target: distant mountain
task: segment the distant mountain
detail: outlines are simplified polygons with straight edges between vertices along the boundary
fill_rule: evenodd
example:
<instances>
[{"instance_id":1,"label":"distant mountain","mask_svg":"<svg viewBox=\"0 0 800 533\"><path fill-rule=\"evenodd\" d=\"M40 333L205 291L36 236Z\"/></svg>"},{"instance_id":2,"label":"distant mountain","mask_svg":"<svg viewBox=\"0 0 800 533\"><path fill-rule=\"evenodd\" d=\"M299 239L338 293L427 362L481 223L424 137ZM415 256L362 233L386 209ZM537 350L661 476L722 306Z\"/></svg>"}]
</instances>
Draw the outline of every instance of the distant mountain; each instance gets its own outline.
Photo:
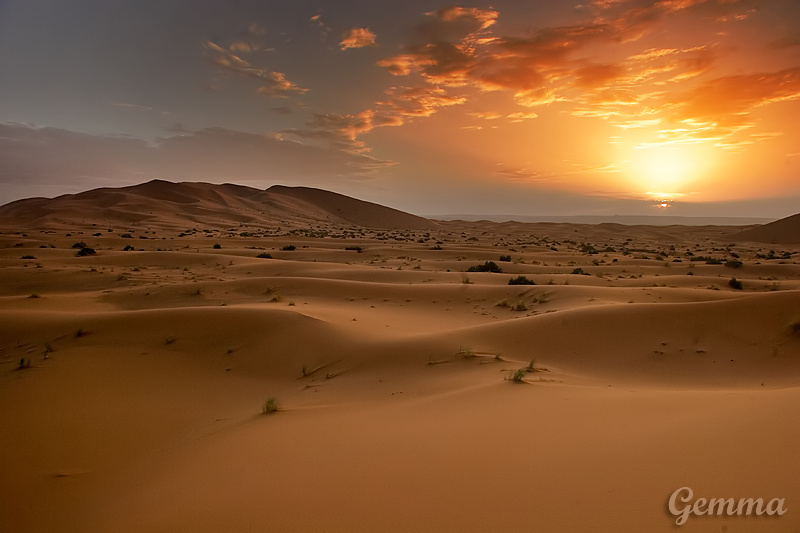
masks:
<instances>
[{"instance_id":1,"label":"distant mountain","mask_svg":"<svg viewBox=\"0 0 800 533\"><path fill-rule=\"evenodd\" d=\"M800 213L764 225L742 231L732 235L731 238L744 241L760 242L772 244L800 244Z\"/></svg>"},{"instance_id":2,"label":"distant mountain","mask_svg":"<svg viewBox=\"0 0 800 533\"><path fill-rule=\"evenodd\" d=\"M187 182L173 183L158 179L138 185L118 188L103 188L51 198L33 198L15 201L0 207L0 226L21 228L49 228L137 226L180 230L196 226L226 228L242 225L267 227L271 226L304 227L319 225L356 226L380 229L433 229L439 226L436 222L398 210L324 190L304 187L289 187L277 185L265 190L232 184L216 184Z\"/></svg>"}]
</instances>

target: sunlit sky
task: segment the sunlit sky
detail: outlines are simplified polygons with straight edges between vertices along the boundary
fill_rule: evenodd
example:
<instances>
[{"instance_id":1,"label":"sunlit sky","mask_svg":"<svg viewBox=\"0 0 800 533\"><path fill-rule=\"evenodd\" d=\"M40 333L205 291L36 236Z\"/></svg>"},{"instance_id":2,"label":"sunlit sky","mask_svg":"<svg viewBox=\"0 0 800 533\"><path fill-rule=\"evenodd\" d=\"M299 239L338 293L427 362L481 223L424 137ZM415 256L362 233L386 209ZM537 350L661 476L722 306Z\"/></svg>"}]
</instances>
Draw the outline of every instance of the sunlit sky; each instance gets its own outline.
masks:
<instances>
[{"instance_id":1,"label":"sunlit sky","mask_svg":"<svg viewBox=\"0 0 800 533\"><path fill-rule=\"evenodd\" d=\"M632 214L780 217L800 212L800 0L596 0L583 3L504 0L451 4L420 0L0 0L0 203L31 196L54 196L93 188L129 185L151 180L230 182L261 188L276 184L320 187L425 215L456 213L537 215Z\"/></svg>"}]
</instances>

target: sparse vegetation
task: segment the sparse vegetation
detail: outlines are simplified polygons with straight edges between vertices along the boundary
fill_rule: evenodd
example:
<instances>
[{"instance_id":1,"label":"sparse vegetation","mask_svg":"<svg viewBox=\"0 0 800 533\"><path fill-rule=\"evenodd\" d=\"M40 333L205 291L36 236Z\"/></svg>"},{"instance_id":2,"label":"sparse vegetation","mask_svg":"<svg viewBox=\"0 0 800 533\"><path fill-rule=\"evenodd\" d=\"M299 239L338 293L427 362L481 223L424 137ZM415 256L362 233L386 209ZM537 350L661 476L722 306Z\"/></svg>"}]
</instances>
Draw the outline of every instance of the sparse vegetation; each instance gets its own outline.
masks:
<instances>
[{"instance_id":1,"label":"sparse vegetation","mask_svg":"<svg viewBox=\"0 0 800 533\"><path fill-rule=\"evenodd\" d=\"M508 285L535 285L534 281L529 279L524 275L520 275L515 278L509 278Z\"/></svg>"},{"instance_id":2,"label":"sparse vegetation","mask_svg":"<svg viewBox=\"0 0 800 533\"><path fill-rule=\"evenodd\" d=\"M213 246L213 249L220 249L222 248L220 244L219 243L215 243Z\"/></svg>"},{"instance_id":3,"label":"sparse vegetation","mask_svg":"<svg viewBox=\"0 0 800 533\"><path fill-rule=\"evenodd\" d=\"M511 377L511 381L514 383L525 383L524 379L526 374L526 369L522 368L524 369L518 369L513 371Z\"/></svg>"},{"instance_id":4,"label":"sparse vegetation","mask_svg":"<svg viewBox=\"0 0 800 533\"><path fill-rule=\"evenodd\" d=\"M75 243L72 246L72 248L77 249L86 248L87 246L86 242L80 241Z\"/></svg>"},{"instance_id":5,"label":"sparse vegetation","mask_svg":"<svg viewBox=\"0 0 800 533\"><path fill-rule=\"evenodd\" d=\"M472 266L467 269L467 272L485 272L502 273L502 269L493 261L486 261L483 265Z\"/></svg>"},{"instance_id":6,"label":"sparse vegetation","mask_svg":"<svg viewBox=\"0 0 800 533\"><path fill-rule=\"evenodd\" d=\"M499 259L502 262L511 262L512 259L510 255L501 255Z\"/></svg>"},{"instance_id":7,"label":"sparse vegetation","mask_svg":"<svg viewBox=\"0 0 800 533\"><path fill-rule=\"evenodd\" d=\"M262 407L262 414L271 414L278 411L279 407L276 398L270 396L265 402Z\"/></svg>"},{"instance_id":8,"label":"sparse vegetation","mask_svg":"<svg viewBox=\"0 0 800 533\"><path fill-rule=\"evenodd\" d=\"M24 260L37 259L35 256L31 255L25 255L20 258Z\"/></svg>"},{"instance_id":9,"label":"sparse vegetation","mask_svg":"<svg viewBox=\"0 0 800 533\"><path fill-rule=\"evenodd\" d=\"M134 247L130 245L126 245L123 249L123 251L132 251L136 249Z\"/></svg>"},{"instance_id":10,"label":"sparse vegetation","mask_svg":"<svg viewBox=\"0 0 800 533\"><path fill-rule=\"evenodd\" d=\"M355 251L358 253L362 253L363 251L363 247L359 246L349 246L345 247L345 250L351 251Z\"/></svg>"},{"instance_id":11,"label":"sparse vegetation","mask_svg":"<svg viewBox=\"0 0 800 533\"><path fill-rule=\"evenodd\" d=\"M296 246L294 245L286 245L281 248L281 250L286 251L292 251L296 250Z\"/></svg>"},{"instance_id":12,"label":"sparse vegetation","mask_svg":"<svg viewBox=\"0 0 800 533\"><path fill-rule=\"evenodd\" d=\"M528 310L528 308L524 301L519 301L512 307L513 311L523 312Z\"/></svg>"},{"instance_id":13,"label":"sparse vegetation","mask_svg":"<svg viewBox=\"0 0 800 533\"><path fill-rule=\"evenodd\" d=\"M734 277L733 277L729 280L728 285L732 288L738 290L742 290L743 286L742 282L738 280Z\"/></svg>"},{"instance_id":14,"label":"sparse vegetation","mask_svg":"<svg viewBox=\"0 0 800 533\"><path fill-rule=\"evenodd\" d=\"M95 255L96 251L92 248L88 247L82 247L75 255L79 257L91 255Z\"/></svg>"},{"instance_id":15,"label":"sparse vegetation","mask_svg":"<svg viewBox=\"0 0 800 533\"><path fill-rule=\"evenodd\" d=\"M724 263L725 267L737 269L742 267L743 266L743 262L738 260L730 260Z\"/></svg>"},{"instance_id":16,"label":"sparse vegetation","mask_svg":"<svg viewBox=\"0 0 800 533\"><path fill-rule=\"evenodd\" d=\"M260 253L255 257L259 258L268 259L272 259L272 258L271 254L264 252Z\"/></svg>"}]
</instances>

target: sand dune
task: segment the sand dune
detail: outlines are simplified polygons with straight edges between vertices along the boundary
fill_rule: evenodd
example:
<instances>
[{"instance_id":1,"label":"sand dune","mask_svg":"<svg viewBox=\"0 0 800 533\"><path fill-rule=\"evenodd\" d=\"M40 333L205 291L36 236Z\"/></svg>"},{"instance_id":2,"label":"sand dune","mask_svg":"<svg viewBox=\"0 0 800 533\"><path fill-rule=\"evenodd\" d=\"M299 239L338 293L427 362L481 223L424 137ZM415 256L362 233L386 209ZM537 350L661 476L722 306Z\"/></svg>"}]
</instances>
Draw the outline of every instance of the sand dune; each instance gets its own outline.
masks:
<instances>
[{"instance_id":1,"label":"sand dune","mask_svg":"<svg viewBox=\"0 0 800 533\"><path fill-rule=\"evenodd\" d=\"M308 227L315 224L395 229L430 229L438 226L435 222L397 210L330 192L312 188L276 186L264 191L235 184L179 183L154 180L143 184L119 188L105 188L53 198L37 198L21 200L0 207L0 225L58 228L86 228L93 224L101 227L118 226L158 227L179 230L198 224L216 228L239 227L254 230L262 230L289 225Z\"/></svg>"},{"instance_id":2,"label":"sand dune","mask_svg":"<svg viewBox=\"0 0 800 533\"><path fill-rule=\"evenodd\" d=\"M732 238L748 241L772 244L796 244L800 243L800 214L796 214L764 225L742 231L733 235Z\"/></svg>"},{"instance_id":3,"label":"sand dune","mask_svg":"<svg viewBox=\"0 0 800 533\"><path fill-rule=\"evenodd\" d=\"M800 431L794 406L800 398L800 248L788 245L767 257L761 247L730 239L730 228L453 222L415 229L392 225L406 217L324 193L152 182L135 188L5 206L0 239L0 473L0 532L333 531L676 531L665 505L672 491L687 485L702 497L784 497L789 510L783 517L692 516L678 531L792 531L800 528L800 492L794 474L800 467ZM256 209L320 217L249 230L239 228L236 215L256 221ZM263 415L263 404L274 396L280 409ZM503 273L473 271L492 260ZM94 249L95 255L76 256L78 242ZM536 285L508 285L520 275Z\"/></svg>"}]
</instances>

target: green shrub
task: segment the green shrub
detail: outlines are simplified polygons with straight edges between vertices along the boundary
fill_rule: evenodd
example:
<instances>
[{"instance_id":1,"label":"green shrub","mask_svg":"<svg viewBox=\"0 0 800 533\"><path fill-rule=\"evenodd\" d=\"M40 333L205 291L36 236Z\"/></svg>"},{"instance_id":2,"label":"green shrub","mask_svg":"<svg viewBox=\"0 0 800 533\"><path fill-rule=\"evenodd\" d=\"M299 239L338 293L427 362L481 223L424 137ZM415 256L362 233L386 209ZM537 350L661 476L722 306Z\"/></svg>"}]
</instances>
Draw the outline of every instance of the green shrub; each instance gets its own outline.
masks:
<instances>
[{"instance_id":1,"label":"green shrub","mask_svg":"<svg viewBox=\"0 0 800 533\"><path fill-rule=\"evenodd\" d=\"M472 266L467 269L467 272L485 272L502 273L502 269L493 261L487 261L482 265Z\"/></svg>"},{"instance_id":2,"label":"green shrub","mask_svg":"<svg viewBox=\"0 0 800 533\"><path fill-rule=\"evenodd\" d=\"M271 414L275 412L279 409L277 401L275 397L270 397L265 402L262 407L262 414Z\"/></svg>"},{"instance_id":3,"label":"green shrub","mask_svg":"<svg viewBox=\"0 0 800 533\"><path fill-rule=\"evenodd\" d=\"M515 278L512 278L508 281L508 285L535 285L535 281L528 279L525 275L520 275Z\"/></svg>"},{"instance_id":4,"label":"green shrub","mask_svg":"<svg viewBox=\"0 0 800 533\"><path fill-rule=\"evenodd\" d=\"M511 381L514 383L524 383L525 373L526 375L526 370L524 369L518 369L512 372Z\"/></svg>"}]
</instances>

